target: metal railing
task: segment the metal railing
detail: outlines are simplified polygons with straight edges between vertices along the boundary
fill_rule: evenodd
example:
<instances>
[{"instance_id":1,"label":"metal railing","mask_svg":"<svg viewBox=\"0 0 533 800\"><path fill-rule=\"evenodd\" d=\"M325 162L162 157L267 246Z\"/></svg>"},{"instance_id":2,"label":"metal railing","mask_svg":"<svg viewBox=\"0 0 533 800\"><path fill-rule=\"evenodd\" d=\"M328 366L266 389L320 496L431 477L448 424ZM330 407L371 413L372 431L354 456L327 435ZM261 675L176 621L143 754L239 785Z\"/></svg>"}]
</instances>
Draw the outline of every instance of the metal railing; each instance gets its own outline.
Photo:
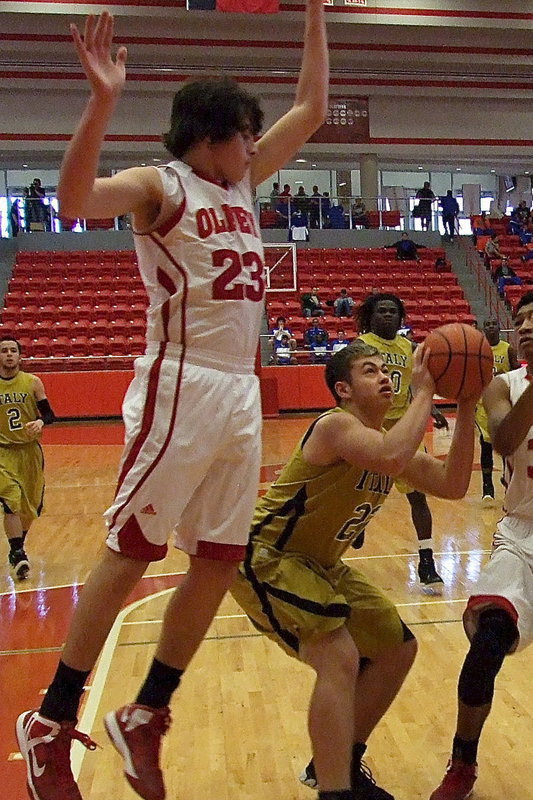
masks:
<instances>
[{"instance_id":1,"label":"metal railing","mask_svg":"<svg viewBox=\"0 0 533 800\"><path fill-rule=\"evenodd\" d=\"M405 197L393 198L382 196L375 197L314 195L272 195L266 196L257 196L256 201L256 208L261 227L287 229L294 227L306 227L310 230L338 228L348 229L391 228L403 230L416 228L416 220L420 218L414 210L420 201L414 195ZM442 216L435 199L431 207L431 217L428 230L438 231L444 227L439 224Z\"/></svg>"}]
</instances>

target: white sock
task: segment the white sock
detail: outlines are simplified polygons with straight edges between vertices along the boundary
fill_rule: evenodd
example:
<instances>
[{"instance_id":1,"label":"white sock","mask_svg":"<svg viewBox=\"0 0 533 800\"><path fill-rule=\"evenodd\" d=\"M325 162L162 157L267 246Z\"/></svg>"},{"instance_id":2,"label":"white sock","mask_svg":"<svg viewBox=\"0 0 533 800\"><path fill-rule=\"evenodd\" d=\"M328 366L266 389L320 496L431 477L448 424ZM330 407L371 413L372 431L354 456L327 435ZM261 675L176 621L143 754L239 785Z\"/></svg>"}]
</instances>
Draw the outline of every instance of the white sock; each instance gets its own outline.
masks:
<instances>
[{"instance_id":1,"label":"white sock","mask_svg":"<svg viewBox=\"0 0 533 800\"><path fill-rule=\"evenodd\" d=\"M433 550L434 546L434 543L432 538L428 538L430 539L419 540L419 551L423 549L429 549Z\"/></svg>"}]
</instances>

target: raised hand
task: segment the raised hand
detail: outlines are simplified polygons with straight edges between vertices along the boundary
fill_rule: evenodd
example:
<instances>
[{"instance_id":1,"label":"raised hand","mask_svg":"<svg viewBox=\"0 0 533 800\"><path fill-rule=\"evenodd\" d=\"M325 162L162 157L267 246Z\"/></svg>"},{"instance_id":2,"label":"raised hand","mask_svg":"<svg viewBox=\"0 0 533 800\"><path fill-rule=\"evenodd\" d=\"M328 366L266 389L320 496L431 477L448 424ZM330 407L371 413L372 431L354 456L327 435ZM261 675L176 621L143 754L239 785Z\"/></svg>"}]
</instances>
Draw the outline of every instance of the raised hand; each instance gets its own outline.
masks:
<instances>
[{"instance_id":1,"label":"raised hand","mask_svg":"<svg viewBox=\"0 0 533 800\"><path fill-rule=\"evenodd\" d=\"M120 94L124 85L126 76L125 67L127 55L127 49L121 46L118 50L114 61L112 56L113 24L113 16L105 10L97 19L93 14L87 17L83 39L76 25L72 24L70 28L79 58L91 86L93 93L103 100L116 100Z\"/></svg>"},{"instance_id":2,"label":"raised hand","mask_svg":"<svg viewBox=\"0 0 533 800\"><path fill-rule=\"evenodd\" d=\"M428 368L430 351L428 347L423 344L415 349L413 357L413 368L411 380L411 391L414 396L423 391L428 391L433 396L435 389L435 384L432 376Z\"/></svg>"}]
</instances>

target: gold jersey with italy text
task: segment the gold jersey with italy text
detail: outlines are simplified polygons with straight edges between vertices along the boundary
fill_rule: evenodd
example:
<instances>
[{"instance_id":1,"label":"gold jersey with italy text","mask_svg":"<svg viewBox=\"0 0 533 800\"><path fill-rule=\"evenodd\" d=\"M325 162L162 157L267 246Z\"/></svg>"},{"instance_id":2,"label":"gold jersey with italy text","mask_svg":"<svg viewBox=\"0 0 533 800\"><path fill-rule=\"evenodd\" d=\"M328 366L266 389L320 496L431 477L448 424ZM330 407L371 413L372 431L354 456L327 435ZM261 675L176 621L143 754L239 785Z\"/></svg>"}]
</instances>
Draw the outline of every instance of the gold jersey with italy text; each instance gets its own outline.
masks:
<instances>
[{"instance_id":1,"label":"gold jersey with italy text","mask_svg":"<svg viewBox=\"0 0 533 800\"><path fill-rule=\"evenodd\" d=\"M500 340L496 345L491 346L494 361L493 370L493 375L500 375L511 371L511 366L509 356L510 343L504 340Z\"/></svg>"},{"instance_id":2,"label":"gold jersey with italy text","mask_svg":"<svg viewBox=\"0 0 533 800\"><path fill-rule=\"evenodd\" d=\"M412 343L398 333L394 339L385 339L373 333L369 332L360 335L358 338L377 349L388 368L393 386L393 403L386 415L385 420L396 420L402 417L407 410L411 400L410 388L413 365L413 352Z\"/></svg>"},{"instance_id":3,"label":"gold jersey with italy text","mask_svg":"<svg viewBox=\"0 0 533 800\"><path fill-rule=\"evenodd\" d=\"M511 365L509 357L509 353L510 343L504 340L500 340L496 345L491 345L491 349L493 354L493 376L506 374L511 371ZM475 420L478 429L485 442L491 443L491 439L489 430L487 413L482 401L476 405Z\"/></svg>"},{"instance_id":4,"label":"gold jersey with italy text","mask_svg":"<svg viewBox=\"0 0 533 800\"><path fill-rule=\"evenodd\" d=\"M25 429L26 423L39 418L34 392L34 377L29 373L19 371L15 377L8 379L0 377L0 445L19 445L26 444L30 441Z\"/></svg>"},{"instance_id":5,"label":"gold jersey with italy text","mask_svg":"<svg viewBox=\"0 0 533 800\"><path fill-rule=\"evenodd\" d=\"M307 555L324 567L333 566L368 523L384 501L392 486L392 478L383 474L371 472L344 461L325 466L314 466L304 460L302 449L317 421L327 415L337 413L350 413L338 408L328 410L315 420L301 440L277 480L257 503L251 530L251 540L254 545L264 542L282 552Z\"/></svg>"}]
</instances>

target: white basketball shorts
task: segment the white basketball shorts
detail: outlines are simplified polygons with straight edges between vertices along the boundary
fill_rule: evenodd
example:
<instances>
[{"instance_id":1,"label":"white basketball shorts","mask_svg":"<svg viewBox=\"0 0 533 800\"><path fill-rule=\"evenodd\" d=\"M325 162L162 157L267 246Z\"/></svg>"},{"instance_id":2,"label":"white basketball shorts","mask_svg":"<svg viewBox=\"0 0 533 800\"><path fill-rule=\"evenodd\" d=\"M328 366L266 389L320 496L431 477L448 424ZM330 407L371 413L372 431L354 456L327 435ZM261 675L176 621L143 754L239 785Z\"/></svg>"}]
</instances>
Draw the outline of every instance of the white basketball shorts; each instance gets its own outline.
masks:
<instances>
[{"instance_id":1,"label":"white basketball shorts","mask_svg":"<svg viewBox=\"0 0 533 800\"><path fill-rule=\"evenodd\" d=\"M226 372L181 362L180 356L169 357L150 354L135 360L135 378L127 390L123 405L126 438L115 500L104 516L109 530L107 544L110 549L136 559L153 561L165 558L169 534L174 530L175 546L189 554L212 559L237 561L242 560L257 496L261 451L261 414L258 378L254 375Z\"/></svg>"},{"instance_id":2,"label":"white basketball shorts","mask_svg":"<svg viewBox=\"0 0 533 800\"><path fill-rule=\"evenodd\" d=\"M498 524L494 539L494 549L490 560L481 572L474 594L470 597L463 619L467 635L471 638L477 627L477 619L480 612L489 607L500 607L507 610L517 625L520 638L515 649L525 649L533 640L533 523L513 517L504 517Z\"/></svg>"}]
</instances>

